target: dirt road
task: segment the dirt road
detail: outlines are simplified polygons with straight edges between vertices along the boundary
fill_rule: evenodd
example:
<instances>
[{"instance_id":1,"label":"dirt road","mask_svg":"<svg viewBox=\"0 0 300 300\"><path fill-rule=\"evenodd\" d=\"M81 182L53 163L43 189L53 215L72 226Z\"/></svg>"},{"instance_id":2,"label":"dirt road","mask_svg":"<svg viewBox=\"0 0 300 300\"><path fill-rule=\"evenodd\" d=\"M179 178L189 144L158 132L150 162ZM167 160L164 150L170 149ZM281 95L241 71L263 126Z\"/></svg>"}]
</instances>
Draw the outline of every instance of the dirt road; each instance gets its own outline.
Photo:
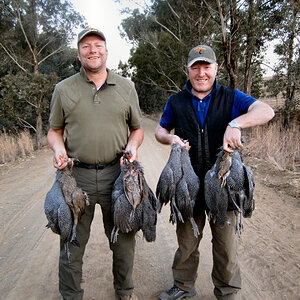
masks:
<instances>
[{"instance_id":1,"label":"dirt road","mask_svg":"<svg viewBox=\"0 0 300 300\"><path fill-rule=\"evenodd\" d=\"M58 259L59 237L46 228L47 221L43 209L44 199L54 180L55 172L52 166L52 153L48 148L36 153L34 157L8 167L1 167L0 174L0 300L43 300L60 299L58 291ZM299 300L300 290L300 239L299 235L300 218L299 192L294 187L299 181L299 174L280 172L261 161L247 159L255 174L256 187L255 196L257 207L251 219L245 219L245 229L240 239L240 261L243 280L243 288L238 299L256 300L281 299ZM176 246L175 227L169 223L169 206L162 209L158 219L157 240L153 243L148 243L138 233L134 274L134 279L137 295L143 300L158 299L159 293L172 285L171 265ZM84 259L84 278L85 300L114 300L111 269L112 261L107 240L103 232L101 213L98 207L93 223L91 236ZM161 145L155 141L153 134L156 123L150 119L144 118L145 140L141 148L139 159L144 167L147 180L154 191L160 173L166 162L169 155L170 147ZM210 274L212 266L210 235L209 227L206 225L204 237L200 245L200 265L196 288L198 295L192 299L214 299Z\"/></svg>"}]
</instances>

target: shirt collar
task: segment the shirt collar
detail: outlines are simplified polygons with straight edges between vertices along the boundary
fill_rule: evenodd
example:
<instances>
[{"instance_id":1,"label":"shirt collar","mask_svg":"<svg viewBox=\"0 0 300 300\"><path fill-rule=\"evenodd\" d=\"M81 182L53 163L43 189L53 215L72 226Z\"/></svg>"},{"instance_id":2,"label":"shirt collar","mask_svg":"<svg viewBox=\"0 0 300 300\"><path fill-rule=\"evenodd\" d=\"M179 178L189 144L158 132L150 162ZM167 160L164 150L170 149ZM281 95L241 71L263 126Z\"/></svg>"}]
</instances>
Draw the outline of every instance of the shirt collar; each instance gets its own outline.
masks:
<instances>
[{"instance_id":1,"label":"shirt collar","mask_svg":"<svg viewBox=\"0 0 300 300\"><path fill-rule=\"evenodd\" d=\"M111 70L107 69L108 75L106 79L107 85L115 85L116 83L116 76ZM92 82L88 77L84 68L82 67L81 66L80 73L81 77L86 81L90 83L92 83Z\"/></svg>"},{"instance_id":2,"label":"shirt collar","mask_svg":"<svg viewBox=\"0 0 300 300\"><path fill-rule=\"evenodd\" d=\"M192 95L192 97L199 99L197 96L192 93L192 86L190 81L189 79L186 83L185 89ZM214 82L212 91L206 96L202 99L206 99L206 98L211 96L212 94L213 93L214 93L217 87L217 79L215 79L215 82Z\"/></svg>"}]
</instances>

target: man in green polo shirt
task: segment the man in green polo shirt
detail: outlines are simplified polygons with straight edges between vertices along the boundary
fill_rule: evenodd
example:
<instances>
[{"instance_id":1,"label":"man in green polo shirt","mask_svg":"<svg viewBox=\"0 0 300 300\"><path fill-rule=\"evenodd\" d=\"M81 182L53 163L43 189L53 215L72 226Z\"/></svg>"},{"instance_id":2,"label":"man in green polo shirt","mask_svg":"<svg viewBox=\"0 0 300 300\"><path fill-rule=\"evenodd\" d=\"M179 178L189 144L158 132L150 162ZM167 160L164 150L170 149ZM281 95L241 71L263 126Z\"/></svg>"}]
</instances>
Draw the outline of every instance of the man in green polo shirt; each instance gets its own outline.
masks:
<instances>
[{"instance_id":1,"label":"man in green polo shirt","mask_svg":"<svg viewBox=\"0 0 300 300\"><path fill-rule=\"evenodd\" d=\"M102 32L93 28L87 28L78 34L78 58L82 65L80 72L64 80L56 85L51 102L50 123L50 129L47 136L48 142L54 153L53 163L55 168L62 169L66 167L66 161L70 158L77 158L79 163L74 166L72 171L78 186L88 193L90 204L81 218L77 227L77 234L81 247L70 245L70 262L66 257L63 244L61 244L59 263L59 289L63 299L72 300L82 299L84 291L81 287L82 273L82 263L85 247L88 241L96 203L101 205L105 232L108 238L113 255L113 265L114 287L117 298L122 300L137 299L133 292L133 285L132 276L135 242L133 232L126 234L120 232L116 243L110 243L111 232L114 225L111 210L111 195L113 184L120 173L120 165L119 154L124 150L132 152L132 160L137 159L138 149L143 140L144 134L141 125L141 115L136 91L132 82L114 73L106 68L107 55L106 40Z\"/></svg>"}]
</instances>

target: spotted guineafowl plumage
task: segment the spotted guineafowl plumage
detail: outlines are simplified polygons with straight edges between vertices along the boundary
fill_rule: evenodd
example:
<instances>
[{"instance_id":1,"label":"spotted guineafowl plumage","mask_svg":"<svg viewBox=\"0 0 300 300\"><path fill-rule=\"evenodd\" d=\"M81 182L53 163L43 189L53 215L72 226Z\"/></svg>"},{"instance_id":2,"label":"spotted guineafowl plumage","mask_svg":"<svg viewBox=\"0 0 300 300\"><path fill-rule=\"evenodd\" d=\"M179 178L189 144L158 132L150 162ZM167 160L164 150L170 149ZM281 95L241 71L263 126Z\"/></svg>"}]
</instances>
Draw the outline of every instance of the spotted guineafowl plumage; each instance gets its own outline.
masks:
<instances>
[{"instance_id":1,"label":"spotted guineafowl plumage","mask_svg":"<svg viewBox=\"0 0 300 300\"><path fill-rule=\"evenodd\" d=\"M242 157L240 151L236 150L230 154L222 150L217 154L217 159L213 167L207 173L205 177L205 199L209 214L214 221L221 227L228 223L226 215L227 210L234 210L237 216L236 225L236 230L239 235L243 228L242 217L250 217L255 207L255 203L253 198L254 190L254 181L253 174L250 168L243 163Z\"/></svg>"},{"instance_id":2,"label":"spotted guineafowl plumage","mask_svg":"<svg viewBox=\"0 0 300 300\"><path fill-rule=\"evenodd\" d=\"M192 167L188 151L186 147L182 147L175 142L172 146L171 152L167 163L162 172L159 179L156 190L156 195L161 205L166 204L170 202L170 210L171 208L170 220L173 224L177 221L184 223L186 220L190 220L196 238L199 234L199 231L193 217L193 212L200 188L200 181L198 177L195 173Z\"/></svg>"},{"instance_id":3,"label":"spotted guineafowl plumage","mask_svg":"<svg viewBox=\"0 0 300 300\"><path fill-rule=\"evenodd\" d=\"M120 232L127 233L132 231L136 232L141 229L147 242L155 241L156 235L157 212L159 205L157 199L148 185L145 179L143 169L139 162L135 160L132 162L129 161L130 153L124 153L124 162L121 167L121 171L119 176L114 183L112 194L112 210L114 221L114 227L111 236L111 241L116 243L119 230Z\"/></svg>"},{"instance_id":4,"label":"spotted guineafowl plumage","mask_svg":"<svg viewBox=\"0 0 300 300\"><path fill-rule=\"evenodd\" d=\"M51 229L54 233L59 234L62 241L64 245L65 251L68 259L70 258L69 245L72 233L73 223L71 212L68 206L65 201L64 197L62 193L61 186L59 179L61 176L61 171L57 171L56 179L53 185L47 194L45 200L44 205L44 209L46 217L47 217L48 223L46 227Z\"/></svg>"},{"instance_id":5,"label":"spotted guineafowl plumage","mask_svg":"<svg viewBox=\"0 0 300 300\"><path fill-rule=\"evenodd\" d=\"M70 260L69 243L79 247L80 244L77 238L76 229L80 217L84 214L85 208L89 204L87 194L77 187L76 181L71 172L72 163L71 160L63 170L57 170L56 179L53 185L45 197L44 209L48 222L46 227L51 228L53 232L59 234L64 244L65 250L68 260Z\"/></svg>"}]
</instances>

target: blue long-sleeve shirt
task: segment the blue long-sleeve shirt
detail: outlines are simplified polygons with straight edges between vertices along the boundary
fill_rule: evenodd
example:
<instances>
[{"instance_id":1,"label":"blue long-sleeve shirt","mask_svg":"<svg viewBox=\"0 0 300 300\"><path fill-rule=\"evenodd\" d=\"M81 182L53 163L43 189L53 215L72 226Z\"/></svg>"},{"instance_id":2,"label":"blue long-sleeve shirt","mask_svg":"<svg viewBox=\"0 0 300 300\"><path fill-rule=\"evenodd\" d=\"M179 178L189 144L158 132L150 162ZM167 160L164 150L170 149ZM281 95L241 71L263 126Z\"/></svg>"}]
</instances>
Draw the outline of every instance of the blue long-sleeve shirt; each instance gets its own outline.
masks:
<instances>
[{"instance_id":1,"label":"blue long-sleeve shirt","mask_svg":"<svg viewBox=\"0 0 300 300\"><path fill-rule=\"evenodd\" d=\"M215 90L217 86L217 81L215 81L213 89L210 94L209 94L202 99L200 99L195 95L191 91L191 85L189 81L187 81L185 88L192 96L192 100L194 109L196 113L197 119L199 124L202 129L204 128L205 121L211 99L212 94ZM256 99L236 89L234 96L234 101L232 109L231 118L232 120L241 115L247 112L250 105L256 101ZM172 110L170 104L170 98L169 98L164 109L160 122L160 126L170 131L175 127Z\"/></svg>"}]
</instances>

